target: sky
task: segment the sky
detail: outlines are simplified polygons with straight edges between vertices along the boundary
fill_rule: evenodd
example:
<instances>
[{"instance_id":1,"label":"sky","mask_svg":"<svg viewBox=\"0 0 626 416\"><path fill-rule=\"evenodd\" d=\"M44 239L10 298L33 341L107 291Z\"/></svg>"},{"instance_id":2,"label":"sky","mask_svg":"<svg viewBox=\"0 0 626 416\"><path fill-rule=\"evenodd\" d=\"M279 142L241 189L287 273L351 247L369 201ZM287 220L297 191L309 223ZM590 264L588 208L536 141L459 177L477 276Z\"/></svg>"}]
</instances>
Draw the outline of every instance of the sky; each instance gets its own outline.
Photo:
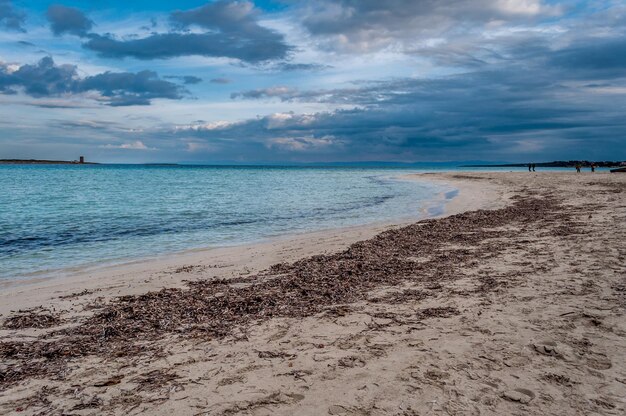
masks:
<instances>
[{"instance_id":1,"label":"sky","mask_svg":"<svg viewBox=\"0 0 626 416\"><path fill-rule=\"evenodd\" d=\"M626 2L615 0L580 1L533 0L275 0L253 1L73 0L54 2L38 0L0 0L0 158L76 159L83 154L88 161L119 163L281 163L387 161L402 162L483 161L626 160Z\"/></svg>"}]
</instances>

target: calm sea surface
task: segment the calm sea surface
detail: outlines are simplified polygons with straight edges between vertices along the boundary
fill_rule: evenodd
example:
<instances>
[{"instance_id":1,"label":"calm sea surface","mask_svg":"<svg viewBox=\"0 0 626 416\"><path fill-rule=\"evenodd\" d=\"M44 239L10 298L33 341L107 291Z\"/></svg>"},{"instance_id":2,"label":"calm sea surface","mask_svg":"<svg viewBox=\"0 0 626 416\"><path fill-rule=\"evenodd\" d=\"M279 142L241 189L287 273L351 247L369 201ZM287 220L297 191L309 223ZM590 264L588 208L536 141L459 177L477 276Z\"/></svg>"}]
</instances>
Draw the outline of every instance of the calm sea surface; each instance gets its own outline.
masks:
<instances>
[{"instance_id":1,"label":"calm sea surface","mask_svg":"<svg viewBox=\"0 0 626 416\"><path fill-rule=\"evenodd\" d=\"M419 218L441 212L445 199L453 196L453 189L427 183L401 180L397 177L415 170L350 168L225 167L104 165L90 166L59 165L0 165L0 280L48 273L63 268L118 262L196 248L239 244L292 233L407 218Z\"/></svg>"}]
</instances>

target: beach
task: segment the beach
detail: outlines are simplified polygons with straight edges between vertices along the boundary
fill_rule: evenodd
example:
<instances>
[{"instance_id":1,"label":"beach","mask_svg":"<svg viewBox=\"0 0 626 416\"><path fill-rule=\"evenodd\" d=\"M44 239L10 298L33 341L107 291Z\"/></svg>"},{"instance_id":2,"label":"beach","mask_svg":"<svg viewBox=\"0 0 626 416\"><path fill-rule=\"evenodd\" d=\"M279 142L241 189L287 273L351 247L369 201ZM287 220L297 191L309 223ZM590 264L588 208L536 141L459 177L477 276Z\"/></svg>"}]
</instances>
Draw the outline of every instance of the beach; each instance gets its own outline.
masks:
<instances>
[{"instance_id":1,"label":"beach","mask_svg":"<svg viewBox=\"0 0 626 416\"><path fill-rule=\"evenodd\" d=\"M4 283L0 295L0 414L300 415L551 414L623 414L626 409L626 322L623 315L626 304L626 175L605 173L543 172L453 172L412 175L413 179L444 184L459 190L442 215L414 223L380 224L304 233L248 245L199 250L121 265L69 272L53 279Z\"/></svg>"}]
</instances>

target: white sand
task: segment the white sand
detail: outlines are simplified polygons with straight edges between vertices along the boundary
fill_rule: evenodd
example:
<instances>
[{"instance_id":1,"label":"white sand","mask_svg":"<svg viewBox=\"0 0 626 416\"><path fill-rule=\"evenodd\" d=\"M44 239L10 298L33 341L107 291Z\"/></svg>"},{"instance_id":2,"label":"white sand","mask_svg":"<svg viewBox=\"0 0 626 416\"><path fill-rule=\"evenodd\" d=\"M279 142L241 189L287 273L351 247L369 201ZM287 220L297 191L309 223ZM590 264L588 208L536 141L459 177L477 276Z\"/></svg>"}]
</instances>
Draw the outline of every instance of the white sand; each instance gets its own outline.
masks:
<instances>
[{"instance_id":1,"label":"white sand","mask_svg":"<svg viewBox=\"0 0 626 416\"><path fill-rule=\"evenodd\" d=\"M482 208L498 208L511 203L514 195L557 198L575 219L578 232L560 231L561 223L548 219L521 228L514 224L504 227L508 237L500 242L508 249L467 269L452 269L442 288L434 288L417 277L405 287L435 294L426 299L395 304L358 302L343 317L323 314L302 319L288 318L267 320L249 329L246 339L231 337L218 341L166 340L167 356L154 361L139 358L133 362L92 357L72 361L66 380L26 380L0 393L0 414L56 414L64 411L71 414L230 415L341 415L512 414L561 415L624 414L626 407L626 321L623 316L626 303L626 174L524 173L475 173L426 175L429 180L441 180L459 186L462 193L449 204L449 214ZM234 276L253 273L275 263L342 249L351 243L371 237L389 225L320 232L253 245L195 252L161 260L132 264L2 289L0 311L5 318L13 310L43 305L61 310L68 319L90 314L81 308L101 296L105 301L119 294L135 294L166 287L184 287L184 280ZM133 379L154 370L173 371L179 378L152 389L139 390ZM415 311L444 305L459 309L460 315L415 321ZM1 330L3 339L28 339L47 330ZM487 275L497 287L483 292L475 290ZM98 382L120 374L123 380L115 385L97 387ZM67 300L58 297L85 290L91 293ZM447 253L476 247L449 246ZM374 297L398 288L384 288L370 295ZM185 265L197 266L188 271L174 272Z\"/></svg>"}]
</instances>

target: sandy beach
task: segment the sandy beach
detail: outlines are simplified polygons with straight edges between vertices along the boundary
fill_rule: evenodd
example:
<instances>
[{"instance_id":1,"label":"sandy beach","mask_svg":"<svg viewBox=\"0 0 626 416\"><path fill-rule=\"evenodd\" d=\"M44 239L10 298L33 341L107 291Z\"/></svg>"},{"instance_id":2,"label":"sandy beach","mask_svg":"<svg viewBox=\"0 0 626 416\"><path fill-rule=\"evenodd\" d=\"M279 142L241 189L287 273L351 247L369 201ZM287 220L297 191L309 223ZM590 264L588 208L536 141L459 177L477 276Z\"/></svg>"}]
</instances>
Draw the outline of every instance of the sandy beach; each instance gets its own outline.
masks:
<instances>
[{"instance_id":1,"label":"sandy beach","mask_svg":"<svg viewBox=\"0 0 626 416\"><path fill-rule=\"evenodd\" d=\"M118 266L72 272L54 279L4 284L0 293L0 414L149 415L491 415L617 415L626 412L626 243L626 175L605 173L543 172L487 173L457 172L416 175L417 180L443 181L460 189L458 196L448 203L446 215L412 224L388 224L303 234L250 245L199 251Z\"/></svg>"}]
</instances>

